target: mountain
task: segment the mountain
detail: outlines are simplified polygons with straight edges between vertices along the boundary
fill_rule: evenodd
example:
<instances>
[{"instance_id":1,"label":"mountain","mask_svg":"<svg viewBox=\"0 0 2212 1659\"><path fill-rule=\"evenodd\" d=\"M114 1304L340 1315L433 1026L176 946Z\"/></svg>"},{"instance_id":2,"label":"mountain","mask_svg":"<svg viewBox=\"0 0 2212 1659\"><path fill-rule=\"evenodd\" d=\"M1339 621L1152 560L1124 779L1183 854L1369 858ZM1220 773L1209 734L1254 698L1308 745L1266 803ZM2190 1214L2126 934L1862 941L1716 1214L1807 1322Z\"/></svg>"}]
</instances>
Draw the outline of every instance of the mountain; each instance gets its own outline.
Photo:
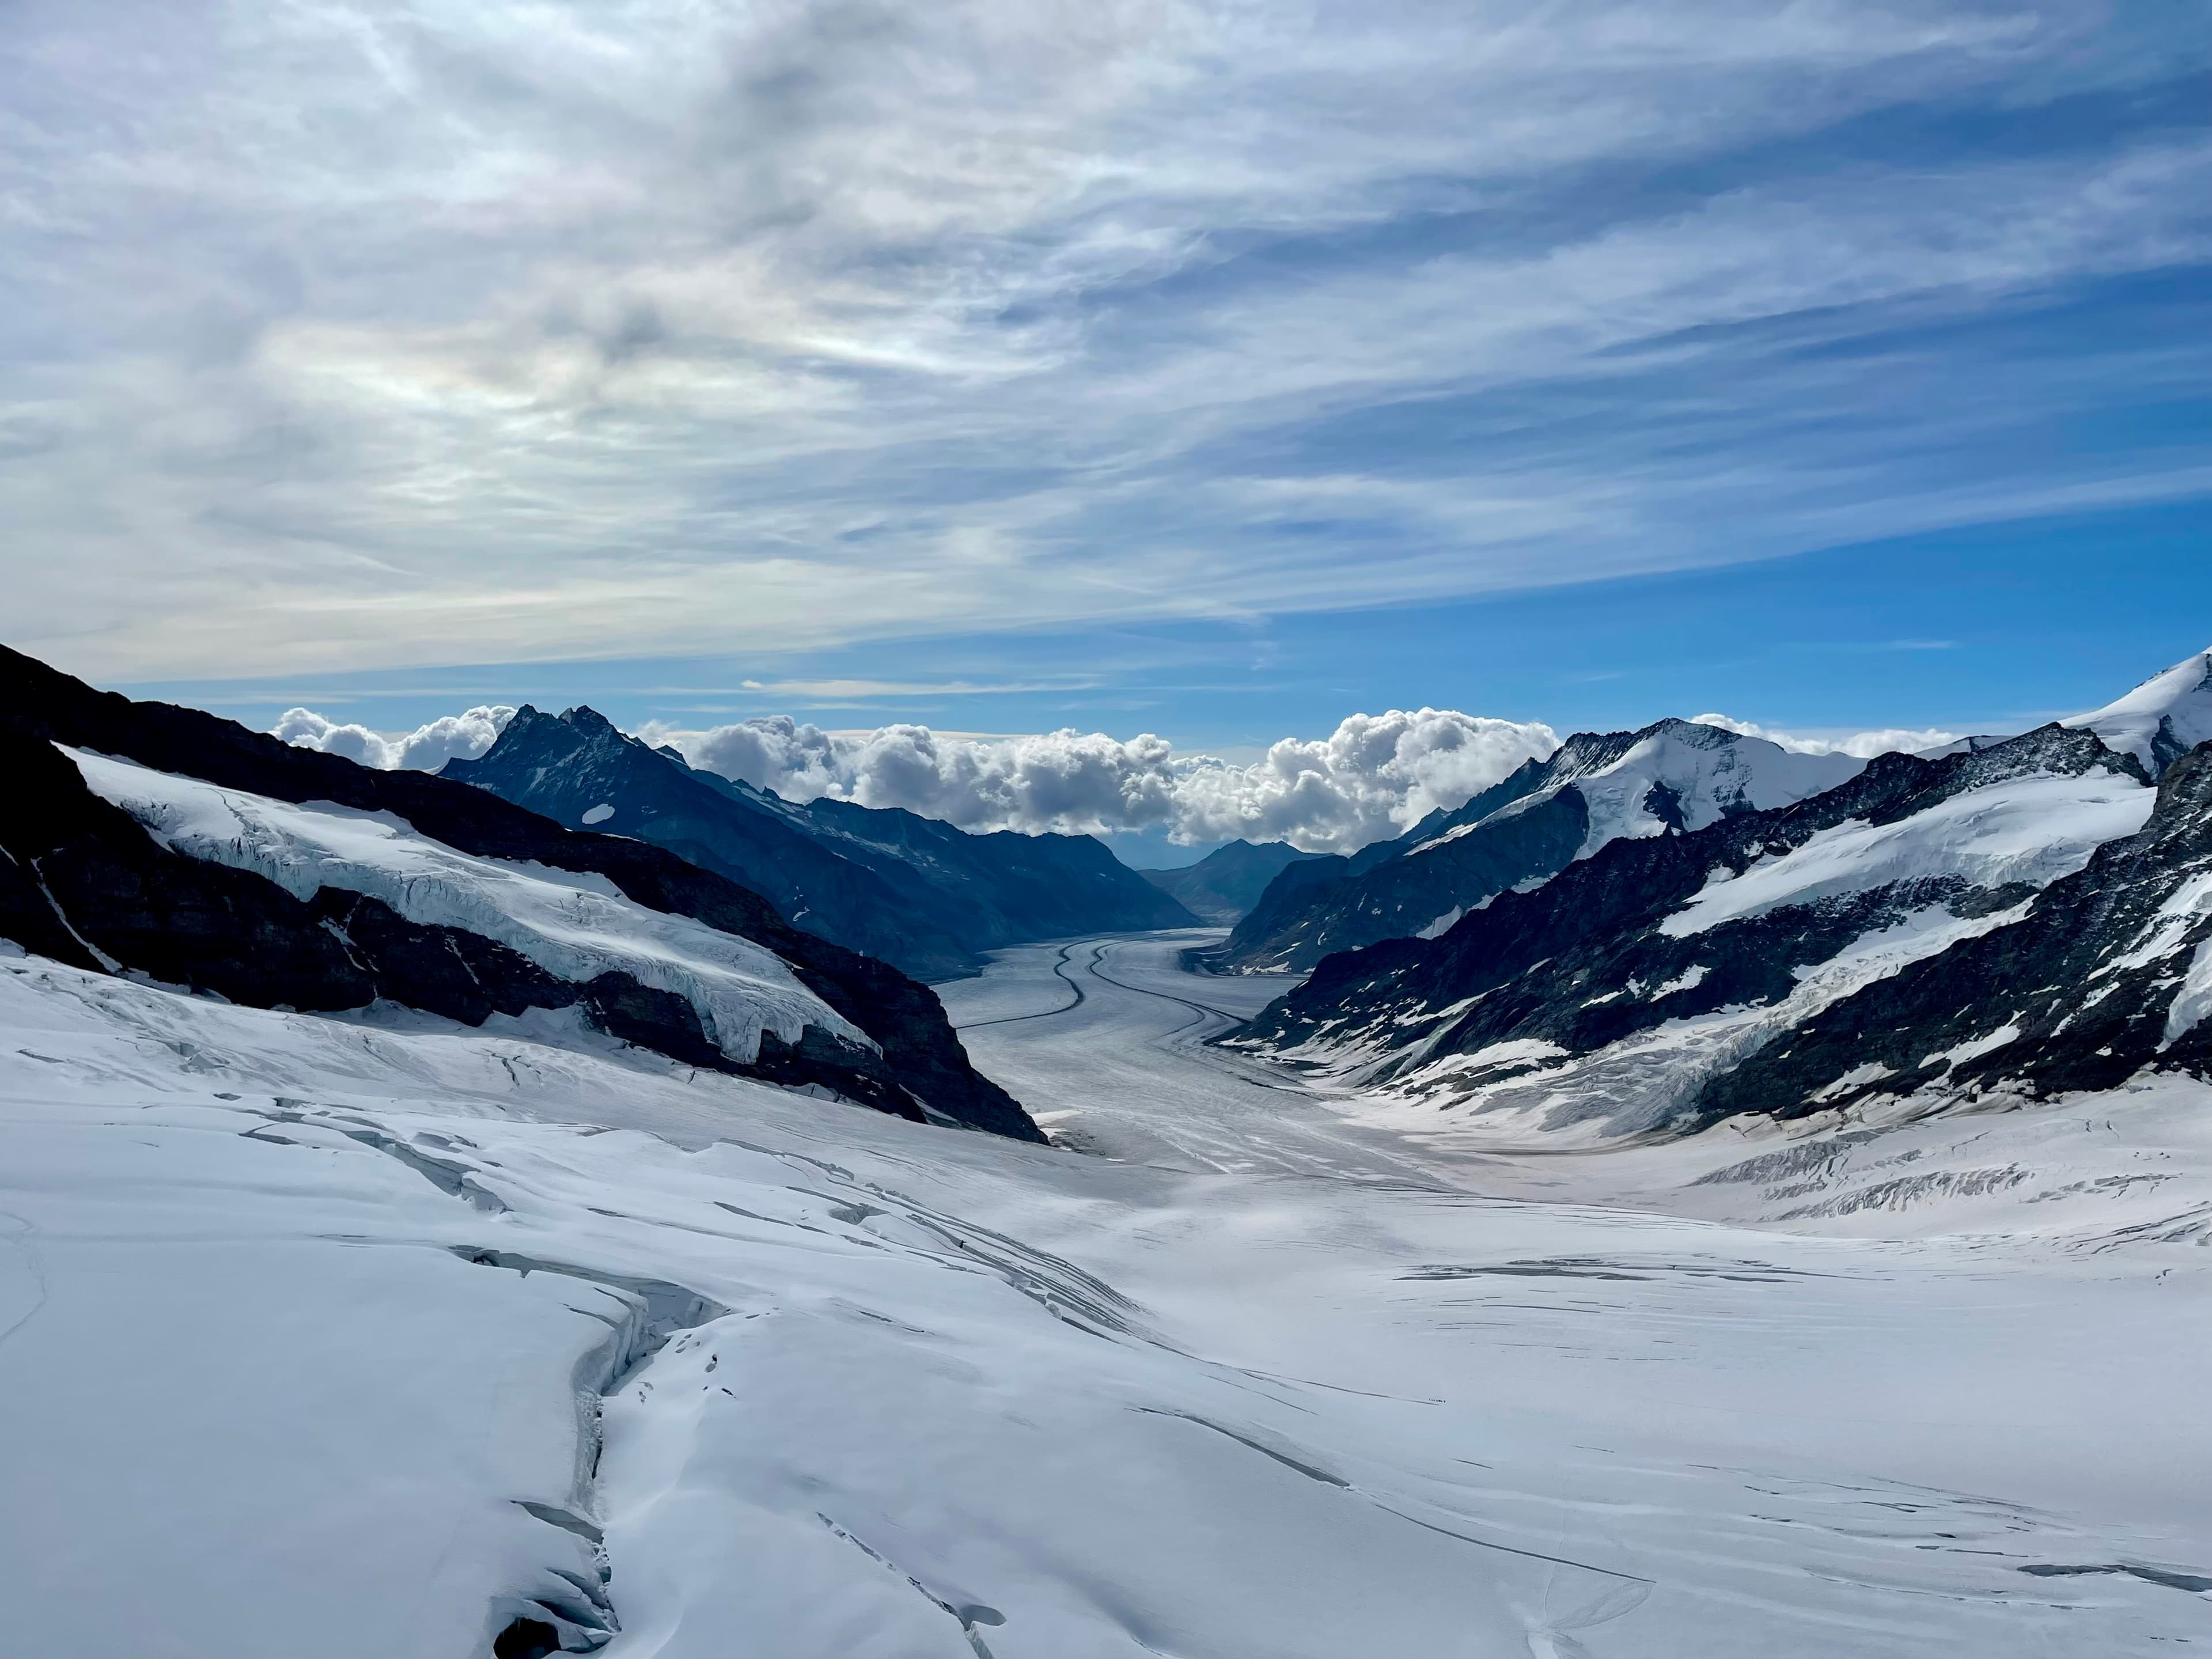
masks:
<instances>
[{"instance_id":1,"label":"mountain","mask_svg":"<svg viewBox=\"0 0 2212 1659\"><path fill-rule=\"evenodd\" d=\"M763 894L796 927L883 959L926 981L979 972L984 953L1014 943L1083 933L1194 925L1195 918L1119 863L1102 843L1088 836L970 834L908 811L826 800L799 804L690 766L674 749L648 747L586 707L554 715L525 706L481 759L449 761L440 775L470 784L565 824L647 840Z\"/></svg>"},{"instance_id":2,"label":"mountain","mask_svg":"<svg viewBox=\"0 0 2212 1659\"><path fill-rule=\"evenodd\" d=\"M496 1014L556 1030L559 1018L691 1066L829 1092L911 1119L934 1118L1033 1140L1042 1138L1018 1103L973 1069L933 994L887 965L789 927L761 895L643 841L570 830L479 789L420 773L371 771L341 757L295 748L202 712L101 693L21 654L0 647L0 762L12 788L0 835L0 935L40 956L251 1006L331 1012L396 1006L478 1026Z\"/></svg>"},{"instance_id":3,"label":"mountain","mask_svg":"<svg viewBox=\"0 0 2212 1659\"><path fill-rule=\"evenodd\" d=\"M1615 841L1695 832L1731 814L1778 807L1840 784L1866 763L1850 756L1806 756L1718 727L1669 719L1635 732L1573 735L1545 762L1530 761L1454 811L1432 813L1405 836L1352 855L1285 869L1252 907L1222 947L1201 958L1217 971L1247 972L1307 969L1331 953L1407 936L1434 937L1498 895L1543 881Z\"/></svg>"},{"instance_id":4,"label":"mountain","mask_svg":"<svg viewBox=\"0 0 2212 1659\"><path fill-rule=\"evenodd\" d=\"M2115 1086L2146 1066L2204 1073L2212 1053L2212 743L2176 757L2156 734L2190 729L2165 707L2125 728L2100 714L1932 757L1884 754L1840 786L1778 809L1738 812L1667 837L1617 839L1530 891L1503 893L1434 939L1402 939L1325 959L1308 981L1226 1040L1482 1120L1489 1132L1563 1131L1616 1134L1698 1127L1745 1111L1786 1118L1908 1097L1920 1105ZM2094 726L2102 720L2125 747L2108 747Z\"/></svg>"},{"instance_id":5,"label":"mountain","mask_svg":"<svg viewBox=\"0 0 2212 1659\"><path fill-rule=\"evenodd\" d=\"M2155 776L2196 745L2212 739L2212 650L2207 650L2148 679L2125 696L2102 708L2064 720L2066 726L2094 731L2112 749L2135 756Z\"/></svg>"},{"instance_id":6,"label":"mountain","mask_svg":"<svg viewBox=\"0 0 2212 1659\"><path fill-rule=\"evenodd\" d=\"M1300 851L1283 842L1255 843L1239 840L1218 848L1193 865L1175 870L1147 870L1139 873L1205 921L1218 925L1236 923L1252 908L1275 876L1290 865L1328 857Z\"/></svg>"}]
</instances>

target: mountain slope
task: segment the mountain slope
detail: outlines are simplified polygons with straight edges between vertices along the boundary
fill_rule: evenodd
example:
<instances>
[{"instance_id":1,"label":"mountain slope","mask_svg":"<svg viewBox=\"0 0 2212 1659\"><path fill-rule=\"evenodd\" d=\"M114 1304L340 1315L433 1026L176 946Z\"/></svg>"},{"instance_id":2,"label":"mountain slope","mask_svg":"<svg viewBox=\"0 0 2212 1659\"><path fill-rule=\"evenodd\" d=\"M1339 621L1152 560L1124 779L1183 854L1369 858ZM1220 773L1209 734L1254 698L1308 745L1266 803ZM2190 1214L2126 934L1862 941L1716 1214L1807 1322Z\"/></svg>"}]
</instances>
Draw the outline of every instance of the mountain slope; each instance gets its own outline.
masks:
<instances>
[{"instance_id":1,"label":"mountain slope","mask_svg":"<svg viewBox=\"0 0 2212 1659\"><path fill-rule=\"evenodd\" d=\"M2067 727L2093 730L2114 750L2134 755L2154 777L2196 745L2212 739L2212 650L2188 659L2147 681L2105 708L2062 721Z\"/></svg>"},{"instance_id":2,"label":"mountain slope","mask_svg":"<svg viewBox=\"0 0 2212 1659\"><path fill-rule=\"evenodd\" d=\"M1193 926L1198 918L1121 862L1093 836L996 831L980 835L899 808L874 808L823 797L806 803L785 802L771 794L765 798L783 813L803 817L826 844L887 874L896 872L930 895L949 927L973 951L989 951L1016 944L1091 933L1140 931Z\"/></svg>"},{"instance_id":3,"label":"mountain slope","mask_svg":"<svg viewBox=\"0 0 2212 1659\"><path fill-rule=\"evenodd\" d=\"M1257 902L1209 963L1219 972L1309 969L1330 952L1361 948L1387 939L1436 935L1504 891L1545 880L1613 842L1696 831L1729 814L1777 807L1840 784L1865 763L1850 757L1802 755L1717 727L1670 719L1632 732L1574 735L1545 762L1529 762L1453 812L1432 814L1405 836L1321 867L1289 872Z\"/></svg>"},{"instance_id":4,"label":"mountain slope","mask_svg":"<svg viewBox=\"0 0 2212 1659\"><path fill-rule=\"evenodd\" d=\"M468 1023L573 1008L600 1031L689 1064L817 1087L905 1116L938 1118L1039 1139L1018 1103L973 1070L933 994L884 964L790 928L759 895L642 842L571 831L483 792L423 774L372 771L339 757L296 749L201 712L100 693L28 658L0 647L0 764L15 787L12 810L0 827L0 932L27 948L82 968L134 974L248 1005L338 1011L389 1002Z\"/></svg>"},{"instance_id":5,"label":"mountain slope","mask_svg":"<svg viewBox=\"0 0 2212 1659\"><path fill-rule=\"evenodd\" d=\"M1195 919L1117 863L1102 844L1086 836L975 836L907 811L825 800L800 805L690 767L673 750L649 748L585 707L554 716L526 706L481 759L451 761L441 772L564 823L642 838L763 893L797 927L887 960L923 979L945 979L977 971L984 952L1014 943L1076 933L1191 925Z\"/></svg>"},{"instance_id":6,"label":"mountain slope","mask_svg":"<svg viewBox=\"0 0 2212 1659\"><path fill-rule=\"evenodd\" d=\"M1406 939L1332 958L1231 1041L1490 1118L1493 1128L1632 1132L1698 1124L1747 1109L1788 1116L1849 1099L1893 1075L1911 1086L2002 1075L2027 1091L2111 1084L2158 1055L2169 1003L2185 1037L2197 968L2178 970L2176 959L2212 921L2212 885L2197 874L2212 823L2199 799L2204 763L2174 768L2155 793L2136 759L2106 750L2093 732L2051 726L1994 746L1936 759L1886 754L1844 786L1778 810L1736 815L1676 837L1617 841L1531 892L1504 894L1433 941ZM2015 1046L2026 984L2077 1005L2098 991L2081 952L2129 978L2112 1012L2131 1023L2124 1040L2099 1021L2076 1021L2045 1051ZM1911 1066L1878 1056L1911 1048Z\"/></svg>"},{"instance_id":7,"label":"mountain slope","mask_svg":"<svg viewBox=\"0 0 2212 1659\"><path fill-rule=\"evenodd\" d=\"M1218 848L1191 866L1172 870L1140 871L1143 878L1206 922L1233 925L1249 913L1279 872L1291 864L1322 859L1328 855L1304 853L1283 842L1257 843L1237 840Z\"/></svg>"},{"instance_id":8,"label":"mountain slope","mask_svg":"<svg viewBox=\"0 0 2212 1659\"><path fill-rule=\"evenodd\" d=\"M918 978L948 977L975 970L976 958L922 902L876 871L840 854L768 807L757 793L691 769L671 752L658 751L623 733L588 708L572 709L557 717L525 706L481 759L449 761L441 773L567 825L651 842L762 894L796 927L892 963Z\"/></svg>"}]
</instances>

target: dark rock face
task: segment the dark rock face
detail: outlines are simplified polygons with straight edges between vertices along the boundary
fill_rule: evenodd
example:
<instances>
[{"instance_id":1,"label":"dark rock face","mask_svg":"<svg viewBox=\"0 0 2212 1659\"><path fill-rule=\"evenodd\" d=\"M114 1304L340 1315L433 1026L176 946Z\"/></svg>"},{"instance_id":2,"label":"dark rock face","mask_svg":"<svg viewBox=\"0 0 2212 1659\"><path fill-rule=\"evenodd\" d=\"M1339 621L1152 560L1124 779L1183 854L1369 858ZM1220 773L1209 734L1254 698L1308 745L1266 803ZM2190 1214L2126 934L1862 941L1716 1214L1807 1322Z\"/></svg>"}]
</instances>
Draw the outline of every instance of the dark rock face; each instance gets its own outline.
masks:
<instances>
[{"instance_id":1,"label":"dark rock face","mask_svg":"<svg viewBox=\"0 0 2212 1659\"><path fill-rule=\"evenodd\" d=\"M1202 920L1217 925L1235 924L1249 912L1279 872L1293 864L1326 859L1329 855L1304 853L1283 842L1260 843L1239 841L1228 843L1192 865L1180 869L1142 871L1142 877Z\"/></svg>"},{"instance_id":2,"label":"dark rock face","mask_svg":"<svg viewBox=\"0 0 2212 1659\"><path fill-rule=\"evenodd\" d=\"M1382 1079L1510 1042L1527 1046L1456 1073L1469 1088L1507 1081L1551 1063L1529 1055L1589 1056L1669 1021L1781 1004L1808 964L1824 963L1870 933L1936 910L1968 920L2026 907L2023 919L1962 941L1843 996L1789 1031L1728 1060L1669 1109L1676 1127L1747 1110L1791 1116L1881 1092L2009 1086L2033 1094L2112 1085L2147 1063L2203 1067L2212 1023L2162 1048L2177 968L2212 930L2212 909L2158 936L2158 950L2128 967L2169 897L2212 869L2212 745L2170 769L2144 831L2098 849L2085 869L2045 889L1975 886L1954 875L1902 881L1739 918L1679 938L1660 926L1722 871L1737 875L1847 821L1895 824L1970 789L2033 774L2078 776L2096 769L2147 784L2140 763L2106 750L2092 733L2051 726L2008 742L1932 760L1887 754L1842 787L1781 809L1731 816L1692 834L1615 842L1531 891L1503 893L1435 940L1397 939L1325 959L1308 981L1224 1040L1273 1049L1315 1039L1360 1042L1385 1056L1370 1074ZM1965 1061L1929 1060L2010 1027L2019 1034Z\"/></svg>"},{"instance_id":3,"label":"dark rock face","mask_svg":"<svg viewBox=\"0 0 2212 1659\"><path fill-rule=\"evenodd\" d=\"M1218 972L1308 969L1329 954L1418 934L1450 922L1499 893L1554 875L1573 859L1589 831L1588 807L1571 781L1619 763L1638 743L1685 723L1664 720L1636 732L1574 735L1545 762L1526 761L1513 774L1450 812L1432 812L1406 835L1333 861L1332 871L1288 869L1251 908L1223 946L1200 959ZM1543 797L1516 811L1504 811L1533 797Z\"/></svg>"},{"instance_id":4,"label":"dark rock face","mask_svg":"<svg viewBox=\"0 0 2212 1659\"><path fill-rule=\"evenodd\" d=\"M912 813L825 800L800 805L690 767L672 750L652 749L586 708L554 716L526 707L482 759L449 763L442 773L568 825L647 840L767 896L796 927L881 958L924 979L946 979L980 970L983 953L1012 943L1079 933L1191 925L1195 920L1088 837L969 834Z\"/></svg>"},{"instance_id":5,"label":"dark rock face","mask_svg":"<svg viewBox=\"0 0 2212 1659\"><path fill-rule=\"evenodd\" d=\"M901 809L871 808L824 798L802 805L775 801L784 811L803 813L828 843L846 856L919 884L949 929L971 951L984 951L1014 944L1094 933L1142 931L1194 926L1197 917L1121 861L1092 836L999 831L979 835Z\"/></svg>"},{"instance_id":6,"label":"dark rock face","mask_svg":"<svg viewBox=\"0 0 2212 1659\"><path fill-rule=\"evenodd\" d=\"M2045 889L2021 922L1965 943L1872 985L1801 1027L1784 1045L1755 1054L1708 1090L1701 1109L1709 1117L1754 1109L1792 1118L1824 1107L1846 1107L1875 1094L2017 1092L2032 1097L2116 1087L2145 1066L2212 1075L2212 1016L2171 1031L2176 983L2212 945L2212 902L2175 904L2184 891L2212 881L2212 744L2205 744L2165 765L2153 814L2141 834L2100 847L2085 869ZM1929 1057L1982 1044L2006 1032L2014 1034L1948 1066ZM1840 1081L1874 1066L1883 1073L1853 1085Z\"/></svg>"},{"instance_id":7,"label":"dark rock face","mask_svg":"<svg viewBox=\"0 0 2212 1659\"><path fill-rule=\"evenodd\" d=\"M0 647L0 763L10 781L12 809L0 830L0 936L82 968L128 972L251 1006L325 1012L363 1006L380 998L471 1024L532 1008L578 1007L608 1034L686 1063L788 1085L814 1085L904 1117L934 1117L1034 1141L1043 1138L1012 1097L974 1071L933 994L892 968L788 927L761 896L644 842L572 832L486 793L421 774L372 772L340 757L299 750L198 711L104 694ZM306 903L259 875L185 857L161 847L127 814L93 794L56 741L258 794L389 812L464 853L601 874L635 902L755 940L784 958L805 986L881 1047L879 1054L811 1026L794 1044L766 1040L756 1061L739 1066L710 1043L687 1000L613 972L584 983L558 979L501 943L454 928L416 925L372 896L326 886Z\"/></svg>"}]
</instances>

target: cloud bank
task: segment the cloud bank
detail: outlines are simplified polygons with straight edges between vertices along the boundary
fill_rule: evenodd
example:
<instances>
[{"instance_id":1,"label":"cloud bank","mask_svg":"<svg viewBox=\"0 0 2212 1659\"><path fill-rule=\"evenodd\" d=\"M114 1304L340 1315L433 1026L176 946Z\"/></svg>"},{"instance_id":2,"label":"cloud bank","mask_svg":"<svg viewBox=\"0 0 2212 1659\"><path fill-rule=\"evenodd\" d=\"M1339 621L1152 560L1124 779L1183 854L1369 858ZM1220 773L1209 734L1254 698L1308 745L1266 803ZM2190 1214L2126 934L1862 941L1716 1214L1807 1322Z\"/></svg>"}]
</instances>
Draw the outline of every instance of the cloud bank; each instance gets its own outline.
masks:
<instances>
[{"instance_id":1,"label":"cloud bank","mask_svg":"<svg viewBox=\"0 0 2212 1659\"><path fill-rule=\"evenodd\" d=\"M1550 727L1430 708L1350 716L1325 738L1279 740L1249 765L1205 754L1178 755L1165 739L1146 734L1127 740L1073 730L1009 737L959 737L905 723L865 732L831 732L779 715L692 732L650 722L635 734L653 744L672 744L696 766L801 801L825 796L873 807L900 807L976 832L1106 834L1164 828L1178 842L1287 841L1306 850L1346 852L1396 834L1436 808L1455 806L1527 759L1549 756L1559 742ZM487 750L515 710L486 706L392 735L332 720L304 708L287 711L272 731L289 743L339 754L368 766L434 770L453 757L474 758Z\"/></svg>"},{"instance_id":2,"label":"cloud bank","mask_svg":"<svg viewBox=\"0 0 2212 1659\"><path fill-rule=\"evenodd\" d=\"M1325 738L1282 738L1249 765L1205 755L1177 755L1167 740L1149 734L1127 740L1072 730L1007 738L951 738L915 725L894 725L864 732L832 732L784 717L760 718L695 733L648 727L648 741L672 742L697 766L800 799L828 796L874 807L900 807L978 831L1102 833L1165 827L1177 842L1286 841L1308 851L1346 852L1400 832L1435 808L1455 806L1527 759L1547 757L1559 743L1551 727L1426 708L1346 718Z\"/></svg>"},{"instance_id":3,"label":"cloud bank","mask_svg":"<svg viewBox=\"0 0 2212 1659\"><path fill-rule=\"evenodd\" d=\"M833 731L779 714L696 731L650 721L634 733L649 744L672 745L695 766L800 801L826 797L876 808L901 808L975 832L1107 834L1164 829L1179 843L1284 841L1307 851L1345 854L1402 832L1435 809L1453 810L1527 760L1548 757L1560 741L1551 726L1426 708L1350 716L1323 738L1281 738L1249 764L1202 753L1179 755L1167 740L1148 733L1127 739L1071 729L1034 734L981 737L939 732L908 722L864 731ZM272 732L289 743L343 755L366 766L434 770L451 757L477 758L488 750L516 711L495 705L439 719L405 733L383 734L299 708L286 712ZM1868 731L1836 739L1800 738L1714 713L1694 719L1802 753L1859 756L1936 747L1961 734L1935 729Z\"/></svg>"},{"instance_id":4,"label":"cloud bank","mask_svg":"<svg viewBox=\"0 0 2212 1659\"><path fill-rule=\"evenodd\" d=\"M296 707L283 713L270 733L292 744L341 755L362 765L380 769L417 769L435 771L450 758L477 758L486 753L516 712L515 708L501 705L475 707L457 716L444 716L403 734L382 734L358 724L337 724L309 709Z\"/></svg>"}]
</instances>

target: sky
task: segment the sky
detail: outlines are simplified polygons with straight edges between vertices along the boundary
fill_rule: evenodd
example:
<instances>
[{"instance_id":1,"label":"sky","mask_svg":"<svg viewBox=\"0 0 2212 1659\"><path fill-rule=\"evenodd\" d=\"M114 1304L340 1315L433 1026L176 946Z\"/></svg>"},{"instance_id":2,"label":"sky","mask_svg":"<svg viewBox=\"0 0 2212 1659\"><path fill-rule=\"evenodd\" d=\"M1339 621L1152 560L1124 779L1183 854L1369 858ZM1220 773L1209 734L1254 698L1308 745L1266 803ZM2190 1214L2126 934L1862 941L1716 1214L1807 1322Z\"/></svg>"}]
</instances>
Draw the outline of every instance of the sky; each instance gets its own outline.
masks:
<instances>
[{"instance_id":1,"label":"sky","mask_svg":"<svg viewBox=\"0 0 2212 1659\"><path fill-rule=\"evenodd\" d=\"M2011 730L2096 703L2212 641L2212 5L1481 3L1435 5L953 0L931 8L787 0L422 0L418 4L9 0L0 38L0 498L7 641L93 679L272 726L291 707L390 733L479 706L589 702L630 728L695 735L769 716L835 732L1095 736L1253 769L1285 742L1326 747L1350 715L1427 709L1564 733L1709 712L1828 742L1865 730ZM1453 783L1413 759L1382 820L1356 801L1307 839L1359 836ZM1484 768L1534 741L1490 732Z\"/></svg>"}]
</instances>

